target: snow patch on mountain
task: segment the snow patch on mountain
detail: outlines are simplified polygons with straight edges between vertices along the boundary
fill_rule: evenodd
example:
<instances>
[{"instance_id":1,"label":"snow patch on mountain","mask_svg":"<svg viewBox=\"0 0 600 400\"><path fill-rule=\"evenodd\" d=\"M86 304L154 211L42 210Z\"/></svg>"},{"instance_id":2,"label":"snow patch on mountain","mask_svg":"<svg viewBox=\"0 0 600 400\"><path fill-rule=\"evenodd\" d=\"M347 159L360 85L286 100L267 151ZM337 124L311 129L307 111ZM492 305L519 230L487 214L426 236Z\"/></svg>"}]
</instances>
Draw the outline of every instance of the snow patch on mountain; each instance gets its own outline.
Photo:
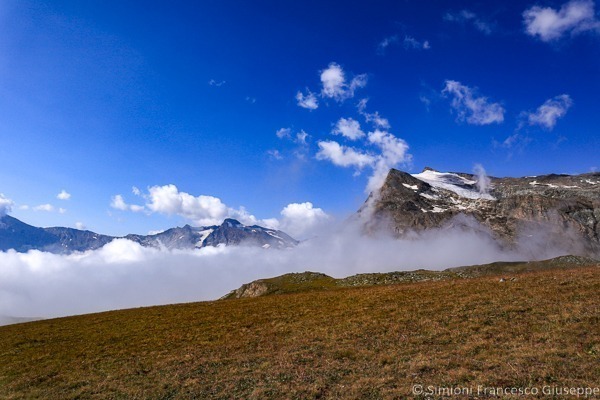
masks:
<instances>
[{"instance_id":1,"label":"snow patch on mountain","mask_svg":"<svg viewBox=\"0 0 600 400\"><path fill-rule=\"evenodd\" d=\"M413 177L427 183L433 187L446 190L451 191L462 197L472 199L496 200L497 199L488 193L481 193L476 186L477 181L469 179L453 173L446 173L430 170L426 170L418 174L412 174Z\"/></svg>"}]
</instances>

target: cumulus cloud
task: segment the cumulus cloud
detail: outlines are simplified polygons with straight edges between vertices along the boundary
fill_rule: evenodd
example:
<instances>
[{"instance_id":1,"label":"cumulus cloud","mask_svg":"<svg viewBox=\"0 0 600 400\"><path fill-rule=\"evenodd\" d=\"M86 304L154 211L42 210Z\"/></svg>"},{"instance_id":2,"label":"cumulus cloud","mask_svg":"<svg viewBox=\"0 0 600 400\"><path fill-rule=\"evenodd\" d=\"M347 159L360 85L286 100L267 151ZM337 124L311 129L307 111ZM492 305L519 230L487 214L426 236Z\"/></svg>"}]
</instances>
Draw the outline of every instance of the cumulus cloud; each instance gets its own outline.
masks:
<instances>
[{"instance_id":1,"label":"cumulus cloud","mask_svg":"<svg viewBox=\"0 0 600 400\"><path fill-rule=\"evenodd\" d=\"M551 131L555 126L558 119L564 117L571 106L572 106L573 102L570 96L566 94L562 94L546 101L534 112L525 114L529 125L537 125Z\"/></svg>"},{"instance_id":2,"label":"cumulus cloud","mask_svg":"<svg viewBox=\"0 0 600 400\"><path fill-rule=\"evenodd\" d=\"M459 23L462 24L469 23L473 25L476 29L483 33L487 35L491 34L493 31L493 25L490 23L483 20L477 16L474 12L467 10L463 10L456 12L449 12L445 14L443 19L446 21Z\"/></svg>"},{"instance_id":3,"label":"cumulus cloud","mask_svg":"<svg viewBox=\"0 0 600 400\"><path fill-rule=\"evenodd\" d=\"M373 155L357 150L353 148L341 145L337 142L333 141L318 141L319 150L315 157L319 160L329 160L335 165L343 167L354 167L358 169L362 169L366 166L373 165L376 159Z\"/></svg>"},{"instance_id":4,"label":"cumulus cloud","mask_svg":"<svg viewBox=\"0 0 600 400\"><path fill-rule=\"evenodd\" d=\"M343 101L354 96L355 90L366 86L367 82L367 78L366 74L356 75L348 84L346 78L345 73L341 66L333 62L328 65L328 67L322 71L320 77L322 85L322 89L321 94L323 97L332 98L338 101Z\"/></svg>"},{"instance_id":5,"label":"cumulus cloud","mask_svg":"<svg viewBox=\"0 0 600 400\"><path fill-rule=\"evenodd\" d=\"M477 90L464 85L457 81L447 80L445 83L445 87L442 92L443 95L452 97L451 106L457 114L457 121L465 121L470 124L477 125L486 125L496 123L503 123L505 109L498 103L489 102L487 97L477 95Z\"/></svg>"},{"instance_id":6,"label":"cumulus cloud","mask_svg":"<svg viewBox=\"0 0 600 400\"><path fill-rule=\"evenodd\" d=\"M50 204L43 204L33 207L34 212L35 211L54 212L55 210L54 206Z\"/></svg>"},{"instance_id":7,"label":"cumulus cloud","mask_svg":"<svg viewBox=\"0 0 600 400\"><path fill-rule=\"evenodd\" d=\"M562 7L558 10L548 7L533 6L523 12L523 21L526 33L531 36L536 37L545 42L557 40L565 35L569 34L573 35L585 32L591 32L600 33L600 21L595 17L594 2L591 0L572 0L560 6Z\"/></svg>"},{"instance_id":8,"label":"cumulus cloud","mask_svg":"<svg viewBox=\"0 0 600 400\"><path fill-rule=\"evenodd\" d=\"M79 230L84 230L86 229L86 225L82 222L76 222L75 224L75 228Z\"/></svg>"},{"instance_id":9,"label":"cumulus cloud","mask_svg":"<svg viewBox=\"0 0 600 400\"><path fill-rule=\"evenodd\" d=\"M12 211L12 207L14 206L14 202L10 199L6 197L5 196L4 194L0 193L0 217L1 217Z\"/></svg>"},{"instance_id":10,"label":"cumulus cloud","mask_svg":"<svg viewBox=\"0 0 600 400\"><path fill-rule=\"evenodd\" d=\"M153 186L149 188L146 206L150 211L168 215L179 215L200 225L212 225L220 223L229 216L229 209L219 198L204 195L194 196L185 192L180 192L174 184L160 186Z\"/></svg>"},{"instance_id":11,"label":"cumulus cloud","mask_svg":"<svg viewBox=\"0 0 600 400\"><path fill-rule=\"evenodd\" d=\"M56 197L61 200L67 200L71 198L71 194L67 192L63 189Z\"/></svg>"},{"instance_id":12,"label":"cumulus cloud","mask_svg":"<svg viewBox=\"0 0 600 400\"><path fill-rule=\"evenodd\" d=\"M341 135L351 140L356 140L365 136L365 133L361 130L359 122L350 118L340 118L334 127L331 133Z\"/></svg>"},{"instance_id":13,"label":"cumulus cloud","mask_svg":"<svg viewBox=\"0 0 600 400\"><path fill-rule=\"evenodd\" d=\"M309 109L310 110L314 110L318 108L318 101L316 95L307 89L307 94L304 94L300 91L298 91L295 97L297 102L297 105L303 108Z\"/></svg>"},{"instance_id":14,"label":"cumulus cloud","mask_svg":"<svg viewBox=\"0 0 600 400\"><path fill-rule=\"evenodd\" d=\"M300 239L312 234L318 234L319 227L330 220L330 216L323 210L314 206L311 202L305 202L303 203L292 203L287 205L281 212L282 219L278 224L279 228L294 237Z\"/></svg>"}]
</instances>

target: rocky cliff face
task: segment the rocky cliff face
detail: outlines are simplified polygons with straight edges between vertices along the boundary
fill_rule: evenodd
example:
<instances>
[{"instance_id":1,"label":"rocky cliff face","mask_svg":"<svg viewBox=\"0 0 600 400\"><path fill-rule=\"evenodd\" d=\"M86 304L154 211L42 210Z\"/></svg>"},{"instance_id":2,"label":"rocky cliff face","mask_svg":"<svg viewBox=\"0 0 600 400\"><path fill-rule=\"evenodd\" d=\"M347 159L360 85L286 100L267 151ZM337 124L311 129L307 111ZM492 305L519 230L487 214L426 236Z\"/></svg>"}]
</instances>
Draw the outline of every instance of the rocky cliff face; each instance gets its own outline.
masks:
<instances>
[{"instance_id":1,"label":"rocky cliff face","mask_svg":"<svg viewBox=\"0 0 600 400\"><path fill-rule=\"evenodd\" d=\"M554 247L568 253L592 256L600 255L600 173L577 175L549 175L519 178L478 177L470 174L458 173L442 173L428 168L419 174L410 174L392 169L379 193L371 196L358 213L367 220L366 226L369 231L383 227L391 229L398 237L433 228L448 228L475 229L494 238L505 247L515 247L523 241L535 242L539 246Z\"/></svg>"}]
</instances>

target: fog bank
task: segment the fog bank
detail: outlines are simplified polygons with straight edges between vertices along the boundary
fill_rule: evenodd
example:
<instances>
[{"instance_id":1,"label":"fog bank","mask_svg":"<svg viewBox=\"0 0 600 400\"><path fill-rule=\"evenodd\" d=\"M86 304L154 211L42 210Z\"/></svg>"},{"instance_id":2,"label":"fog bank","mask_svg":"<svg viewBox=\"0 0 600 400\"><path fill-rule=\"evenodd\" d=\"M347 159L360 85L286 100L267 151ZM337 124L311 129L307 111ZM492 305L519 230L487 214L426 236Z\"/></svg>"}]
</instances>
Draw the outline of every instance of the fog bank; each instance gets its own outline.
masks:
<instances>
[{"instance_id":1,"label":"fog bank","mask_svg":"<svg viewBox=\"0 0 600 400\"><path fill-rule=\"evenodd\" d=\"M18 253L14 251L0 252L0 315L16 317L53 317L141 306L216 299L247 282L291 272L318 271L339 278L359 273L425 269L440 270L448 267L504 261L551 257L560 254L542 254L529 248L525 251L503 251L487 235L470 230L458 229L433 230L409 239L397 240L383 234L367 237L361 234L358 224L342 224L320 237L302 243L294 249L282 250L268 250L250 247L211 247L186 251L146 248L125 239L117 239L98 250L68 255L59 255L37 251Z\"/></svg>"}]
</instances>

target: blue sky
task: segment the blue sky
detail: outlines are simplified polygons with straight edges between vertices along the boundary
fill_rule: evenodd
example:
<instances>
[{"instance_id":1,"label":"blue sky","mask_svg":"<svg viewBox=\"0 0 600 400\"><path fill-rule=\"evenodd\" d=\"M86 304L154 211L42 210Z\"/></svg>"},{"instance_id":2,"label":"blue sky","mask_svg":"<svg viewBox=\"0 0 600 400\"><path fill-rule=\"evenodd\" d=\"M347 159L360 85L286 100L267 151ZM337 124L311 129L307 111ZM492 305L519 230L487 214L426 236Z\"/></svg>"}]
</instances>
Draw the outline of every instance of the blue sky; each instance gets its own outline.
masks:
<instances>
[{"instance_id":1,"label":"blue sky","mask_svg":"<svg viewBox=\"0 0 600 400\"><path fill-rule=\"evenodd\" d=\"M108 234L145 233L187 223L211 223L228 216L281 228L302 237L319 223L342 218L357 210L389 166L417 173L426 165L440 170L470 172L478 162L494 176L518 176L548 173L585 173L599 168L600 134L600 6L591 0L495 2L453 1L299 2L257 1L250 4L240 1L162 2L3 1L0 8L0 206L14 216L36 226L77 226Z\"/></svg>"}]
</instances>

